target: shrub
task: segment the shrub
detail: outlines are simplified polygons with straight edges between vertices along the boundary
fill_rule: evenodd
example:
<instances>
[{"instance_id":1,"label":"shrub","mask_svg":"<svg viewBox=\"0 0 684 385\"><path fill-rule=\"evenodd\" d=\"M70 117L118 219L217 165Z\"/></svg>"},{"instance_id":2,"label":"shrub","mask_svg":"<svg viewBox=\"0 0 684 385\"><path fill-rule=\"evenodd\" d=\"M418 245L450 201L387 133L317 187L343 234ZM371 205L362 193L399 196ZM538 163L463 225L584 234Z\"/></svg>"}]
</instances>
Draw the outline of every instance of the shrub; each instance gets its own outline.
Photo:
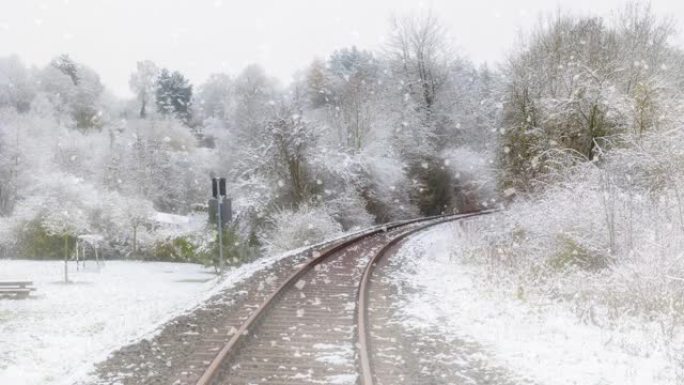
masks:
<instances>
[{"instance_id":1,"label":"shrub","mask_svg":"<svg viewBox=\"0 0 684 385\"><path fill-rule=\"evenodd\" d=\"M223 229L222 239L224 259L226 266L236 266L254 259L258 254L258 249L252 244L253 240L251 236L245 239L240 235L236 223ZM201 263L206 266L212 266L218 270L220 263L219 259L218 236L218 231L213 238L205 245L201 249L197 255L197 262Z\"/></svg>"},{"instance_id":2,"label":"shrub","mask_svg":"<svg viewBox=\"0 0 684 385\"><path fill-rule=\"evenodd\" d=\"M609 266L610 258L596 251L591 250L567 234L559 234L557 238L556 246L554 248L555 254L550 257L549 263L554 269L562 270L572 266L585 270L592 271L603 269Z\"/></svg>"},{"instance_id":3,"label":"shrub","mask_svg":"<svg viewBox=\"0 0 684 385\"><path fill-rule=\"evenodd\" d=\"M157 242L154 246L151 254L150 259L158 261L181 262L198 262L198 256L197 252L199 246L192 241L189 237L181 237L183 236L163 241Z\"/></svg>"},{"instance_id":4,"label":"shrub","mask_svg":"<svg viewBox=\"0 0 684 385\"><path fill-rule=\"evenodd\" d=\"M17 242L16 246L19 257L33 259L64 259L64 252L65 238L62 236L50 235L42 225L39 220L33 220L28 222L21 228L17 232ZM67 252L71 255L74 250L76 237L70 235L66 237L67 245Z\"/></svg>"},{"instance_id":5,"label":"shrub","mask_svg":"<svg viewBox=\"0 0 684 385\"><path fill-rule=\"evenodd\" d=\"M270 252L281 252L316 243L342 232L342 227L323 207L301 206L298 211L286 210L279 211L270 216L268 229L262 238L263 243Z\"/></svg>"},{"instance_id":6,"label":"shrub","mask_svg":"<svg viewBox=\"0 0 684 385\"><path fill-rule=\"evenodd\" d=\"M410 164L408 171L409 176L413 182L411 194L411 198L417 205L421 213L426 216L442 214L450 210L454 206L453 197L453 192L454 184L453 177L449 171L443 166L444 161L436 157L424 157L424 158Z\"/></svg>"}]
</instances>

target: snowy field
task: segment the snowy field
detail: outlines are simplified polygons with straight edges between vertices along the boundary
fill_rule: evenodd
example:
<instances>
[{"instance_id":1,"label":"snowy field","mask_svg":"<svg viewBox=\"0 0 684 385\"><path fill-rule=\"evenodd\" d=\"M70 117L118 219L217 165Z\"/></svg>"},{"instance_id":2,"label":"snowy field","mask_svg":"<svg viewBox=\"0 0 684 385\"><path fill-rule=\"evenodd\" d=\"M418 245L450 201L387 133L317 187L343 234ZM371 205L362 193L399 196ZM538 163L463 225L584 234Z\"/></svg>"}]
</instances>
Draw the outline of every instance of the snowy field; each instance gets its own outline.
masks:
<instances>
[{"instance_id":1,"label":"snowy field","mask_svg":"<svg viewBox=\"0 0 684 385\"><path fill-rule=\"evenodd\" d=\"M658 333L655 326L626 324L617 330L608 330L580 322L572 312L561 304L534 304L517 299L515 293L506 294L482 284L484 271L479 268L461 264L453 254L454 246L460 239L453 223L436 227L409 240L393 258L401 267L402 273L395 277L397 284L416 287L419 291L411 291L401 310L407 326L421 330L435 330L446 338L474 341L482 345L498 364L545 385L590 385L609 384L632 385L678 385L684 382L682 363L672 356L671 347L655 344L652 336Z\"/></svg>"},{"instance_id":2,"label":"snowy field","mask_svg":"<svg viewBox=\"0 0 684 385\"><path fill-rule=\"evenodd\" d=\"M63 284L63 263L55 261L0 260L0 280L28 279L34 281L37 291L27 300L0 299L0 384L27 385L70 384L73 379L86 373L93 363L105 358L109 352L130 341L151 333L161 324L210 295L222 286L211 270L195 264L113 261L107 262L99 272L91 261L85 271L75 272L75 265L70 265L71 284Z\"/></svg>"}]
</instances>

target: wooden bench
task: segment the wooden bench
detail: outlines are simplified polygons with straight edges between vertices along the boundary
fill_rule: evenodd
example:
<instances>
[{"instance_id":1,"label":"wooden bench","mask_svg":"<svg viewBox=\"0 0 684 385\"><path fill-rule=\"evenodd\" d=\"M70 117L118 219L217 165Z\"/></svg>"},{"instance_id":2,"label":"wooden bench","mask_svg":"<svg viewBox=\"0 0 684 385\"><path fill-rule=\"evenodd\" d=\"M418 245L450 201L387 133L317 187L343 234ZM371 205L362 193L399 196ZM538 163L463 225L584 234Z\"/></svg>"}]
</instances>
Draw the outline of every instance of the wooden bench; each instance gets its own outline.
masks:
<instances>
[{"instance_id":1,"label":"wooden bench","mask_svg":"<svg viewBox=\"0 0 684 385\"><path fill-rule=\"evenodd\" d=\"M31 292L37 290L33 286L33 281L0 281L0 297L7 297L24 298L28 296Z\"/></svg>"}]
</instances>

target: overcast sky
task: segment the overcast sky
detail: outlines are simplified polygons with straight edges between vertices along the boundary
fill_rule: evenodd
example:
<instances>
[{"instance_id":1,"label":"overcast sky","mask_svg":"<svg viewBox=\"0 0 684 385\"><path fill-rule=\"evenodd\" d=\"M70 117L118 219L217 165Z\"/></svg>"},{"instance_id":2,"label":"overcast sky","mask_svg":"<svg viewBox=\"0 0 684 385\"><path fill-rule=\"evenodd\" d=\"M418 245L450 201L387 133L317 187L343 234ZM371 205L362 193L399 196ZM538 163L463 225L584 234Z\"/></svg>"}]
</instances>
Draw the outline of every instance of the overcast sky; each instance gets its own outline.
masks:
<instances>
[{"instance_id":1,"label":"overcast sky","mask_svg":"<svg viewBox=\"0 0 684 385\"><path fill-rule=\"evenodd\" d=\"M148 59L168 68L180 70L195 84L201 84L211 72L226 72L235 74L248 63L260 63L272 74L287 83L295 71L305 66L314 57L325 57L336 48L354 45L364 48L375 48L381 45L392 12L401 13L431 8L450 29L458 47L474 61L495 63L503 58L521 28L525 30L536 21L539 14L552 12L559 7L580 12L607 15L622 4L622 0L446 0L418 1L396 0L73 0L0 0L0 56L16 54L27 64L44 65L55 55L66 53L97 71L108 88L119 96L129 96L128 79L138 60ZM657 14L675 16L680 30L684 30L684 0L655 0L651 3Z\"/></svg>"}]
</instances>

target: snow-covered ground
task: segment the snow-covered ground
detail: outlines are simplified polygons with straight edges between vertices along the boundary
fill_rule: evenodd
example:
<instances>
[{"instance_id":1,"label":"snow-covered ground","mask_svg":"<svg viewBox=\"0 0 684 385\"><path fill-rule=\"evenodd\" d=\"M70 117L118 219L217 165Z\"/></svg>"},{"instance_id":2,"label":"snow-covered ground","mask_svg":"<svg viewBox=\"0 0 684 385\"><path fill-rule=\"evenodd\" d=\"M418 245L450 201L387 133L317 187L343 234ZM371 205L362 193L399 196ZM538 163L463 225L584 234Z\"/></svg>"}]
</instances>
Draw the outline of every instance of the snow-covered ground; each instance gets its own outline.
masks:
<instances>
[{"instance_id":1,"label":"snow-covered ground","mask_svg":"<svg viewBox=\"0 0 684 385\"><path fill-rule=\"evenodd\" d=\"M600 384L641 385L674 385L684 383L683 364L672 357L672 347L662 346L653 343L656 332L650 325L627 325L619 330L609 330L583 323L563 304L535 304L519 300L514 293L507 294L483 284L482 274L486 273L482 268L461 264L453 254L455 242L459 242L459 235L453 223L439 226L413 237L393 257L401 267L401 273L395 277L396 283L403 287L410 286L420 290L410 290L406 302L401 305L401 313L407 326L411 328L436 330L446 338L474 341L482 345L495 362L541 384L550 385L596 385Z\"/></svg>"},{"instance_id":2,"label":"snow-covered ground","mask_svg":"<svg viewBox=\"0 0 684 385\"><path fill-rule=\"evenodd\" d=\"M228 271L221 281L209 269L195 264L121 261L109 261L98 271L90 260L85 271L76 272L74 263L70 264L70 284L63 284L63 262L47 261L0 260L0 280L32 279L38 291L27 300L0 299L0 385L71 385L76 379L83 378L93 368L93 364L102 360L112 351L132 341L153 335L165 322L182 313L193 308L221 290L226 289L279 260L301 251L295 250L289 253L263 258Z\"/></svg>"},{"instance_id":3,"label":"snow-covered ground","mask_svg":"<svg viewBox=\"0 0 684 385\"><path fill-rule=\"evenodd\" d=\"M70 265L72 284L63 284L63 263L55 261L0 260L0 280L28 279L34 281L37 291L30 298L22 300L0 299L0 384L27 385L68 383L73 378L88 369L88 365L113 349L152 330L161 322L198 302L217 285L217 278L210 270L194 264L155 263L108 261L98 272L94 262L88 262L85 271L76 272L74 264Z\"/></svg>"}]
</instances>

